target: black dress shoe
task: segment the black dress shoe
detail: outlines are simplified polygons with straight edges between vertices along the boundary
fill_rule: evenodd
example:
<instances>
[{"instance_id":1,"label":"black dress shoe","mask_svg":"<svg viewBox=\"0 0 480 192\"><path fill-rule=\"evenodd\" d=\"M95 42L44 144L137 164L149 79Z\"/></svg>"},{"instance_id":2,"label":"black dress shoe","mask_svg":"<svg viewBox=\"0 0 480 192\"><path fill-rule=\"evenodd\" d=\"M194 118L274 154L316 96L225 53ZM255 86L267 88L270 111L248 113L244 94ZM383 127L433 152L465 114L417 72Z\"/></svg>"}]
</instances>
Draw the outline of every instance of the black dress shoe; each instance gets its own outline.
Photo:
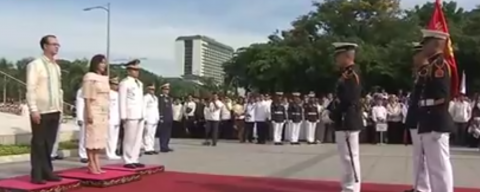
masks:
<instances>
[{"instance_id":1,"label":"black dress shoe","mask_svg":"<svg viewBox=\"0 0 480 192\"><path fill-rule=\"evenodd\" d=\"M53 175L46 176L45 179L47 181L53 182L57 182L62 181L62 177L61 179L59 176L55 175L51 174Z\"/></svg>"},{"instance_id":2,"label":"black dress shoe","mask_svg":"<svg viewBox=\"0 0 480 192\"><path fill-rule=\"evenodd\" d=\"M211 144L212 143L205 141L207 142L203 142L202 145L206 146L210 146Z\"/></svg>"},{"instance_id":3,"label":"black dress shoe","mask_svg":"<svg viewBox=\"0 0 480 192\"><path fill-rule=\"evenodd\" d=\"M122 167L130 169L135 169L136 168L135 164L126 164Z\"/></svg>"},{"instance_id":4,"label":"black dress shoe","mask_svg":"<svg viewBox=\"0 0 480 192\"><path fill-rule=\"evenodd\" d=\"M146 166L144 164L138 163L134 163L134 166L137 168L143 168Z\"/></svg>"},{"instance_id":5,"label":"black dress shoe","mask_svg":"<svg viewBox=\"0 0 480 192\"><path fill-rule=\"evenodd\" d=\"M420 191L413 189L409 189L411 190L406 190L403 192L420 192Z\"/></svg>"},{"instance_id":6,"label":"black dress shoe","mask_svg":"<svg viewBox=\"0 0 480 192\"><path fill-rule=\"evenodd\" d=\"M143 153L146 155L154 155L154 152L152 151L147 151Z\"/></svg>"},{"instance_id":7,"label":"black dress shoe","mask_svg":"<svg viewBox=\"0 0 480 192\"><path fill-rule=\"evenodd\" d=\"M58 155L51 158L53 160L62 160L65 158L63 157Z\"/></svg>"},{"instance_id":8,"label":"black dress shoe","mask_svg":"<svg viewBox=\"0 0 480 192\"><path fill-rule=\"evenodd\" d=\"M169 152L173 152L174 150L171 148L168 149Z\"/></svg>"},{"instance_id":9,"label":"black dress shoe","mask_svg":"<svg viewBox=\"0 0 480 192\"><path fill-rule=\"evenodd\" d=\"M81 158L80 161L82 163L88 163L88 159L86 158Z\"/></svg>"},{"instance_id":10,"label":"black dress shoe","mask_svg":"<svg viewBox=\"0 0 480 192\"><path fill-rule=\"evenodd\" d=\"M275 142L274 145L283 145L283 143L279 142Z\"/></svg>"},{"instance_id":11,"label":"black dress shoe","mask_svg":"<svg viewBox=\"0 0 480 192\"><path fill-rule=\"evenodd\" d=\"M45 180L39 179L31 179L31 183L34 184L39 185L43 185L47 183Z\"/></svg>"},{"instance_id":12,"label":"black dress shoe","mask_svg":"<svg viewBox=\"0 0 480 192\"><path fill-rule=\"evenodd\" d=\"M158 151L154 151L153 154L159 154L159 152Z\"/></svg>"},{"instance_id":13,"label":"black dress shoe","mask_svg":"<svg viewBox=\"0 0 480 192\"><path fill-rule=\"evenodd\" d=\"M162 149L161 148L160 153L166 153L171 152L167 149Z\"/></svg>"}]
</instances>

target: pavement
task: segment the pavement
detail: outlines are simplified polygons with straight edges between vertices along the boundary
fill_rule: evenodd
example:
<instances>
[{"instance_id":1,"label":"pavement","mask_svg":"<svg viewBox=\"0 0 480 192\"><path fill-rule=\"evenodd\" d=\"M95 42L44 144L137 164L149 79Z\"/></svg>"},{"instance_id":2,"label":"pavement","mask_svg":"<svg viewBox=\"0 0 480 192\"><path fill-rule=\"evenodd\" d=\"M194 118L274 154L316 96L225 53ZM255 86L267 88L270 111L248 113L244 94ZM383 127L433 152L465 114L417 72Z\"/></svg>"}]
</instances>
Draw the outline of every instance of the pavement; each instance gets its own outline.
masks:
<instances>
[{"instance_id":1,"label":"pavement","mask_svg":"<svg viewBox=\"0 0 480 192\"><path fill-rule=\"evenodd\" d=\"M338 181L340 168L341 169L335 145L331 144L291 146L287 145L282 146L247 144L240 144L233 141L220 141L216 147L202 146L201 140L185 139L174 139L171 145L175 152L150 156L142 156L141 162L148 164L160 164L165 165L167 171L171 171L246 176L291 178L299 179L324 180ZM411 146L397 145L367 145L361 145L361 176L363 182L374 183L409 184L413 182ZM471 149L453 148L451 150L454 173L455 187L480 188L480 155L479 149ZM0 165L0 178L5 178L29 174L29 162L19 162ZM78 158L71 157L64 160L54 162L56 170L80 167L85 165L78 162ZM104 164L114 163L105 161Z\"/></svg>"}]
</instances>

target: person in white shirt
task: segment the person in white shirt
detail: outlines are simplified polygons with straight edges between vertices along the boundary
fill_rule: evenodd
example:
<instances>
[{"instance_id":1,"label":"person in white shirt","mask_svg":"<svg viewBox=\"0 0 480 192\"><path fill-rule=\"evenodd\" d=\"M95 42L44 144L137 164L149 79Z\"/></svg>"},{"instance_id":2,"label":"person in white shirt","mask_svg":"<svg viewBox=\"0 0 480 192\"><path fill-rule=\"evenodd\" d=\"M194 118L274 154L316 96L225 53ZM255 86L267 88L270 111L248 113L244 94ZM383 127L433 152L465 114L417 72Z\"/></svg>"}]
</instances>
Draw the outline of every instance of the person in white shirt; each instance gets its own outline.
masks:
<instances>
[{"instance_id":1,"label":"person in white shirt","mask_svg":"<svg viewBox=\"0 0 480 192\"><path fill-rule=\"evenodd\" d=\"M245 122L244 139L246 139L241 142L249 141L247 142L251 143L253 142L253 132L255 124L255 111L256 107L255 98L252 96L250 96L249 95L247 104L245 104L245 113L244 111L245 117Z\"/></svg>"},{"instance_id":2,"label":"person in white shirt","mask_svg":"<svg viewBox=\"0 0 480 192\"><path fill-rule=\"evenodd\" d=\"M155 137L156 131L160 117L158 107L158 99L155 95L155 84L150 84L147 88L147 94L144 95L144 101L145 119L143 141L144 155L153 155L159 153L155 151Z\"/></svg>"},{"instance_id":3,"label":"person in white shirt","mask_svg":"<svg viewBox=\"0 0 480 192\"><path fill-rule=\"evenodd\" d=\"M386 107L385 108L382 104L383 99L379 98L375 101L375 106L372 107L372 121L374 122L376 131L378 132L376 135L376 140L375 138L376 143L384 143L383 136L379 135L387 131L386 128L388 128L387 125L387 119L388 113Z\"/></svg>"},{"instance_id":4,"label":"person in white shirt","mask_svg":"<svg viewBox=\"0 0 480 192\"><path fill-rule=\"evenodd\" d=\"M270 115L270 107L269 102L265 99L264 95L260 95L257 99L254 116L256 129L257 129L257 143L260 144L266 144L267 138L268 140L269 128L268 119Z\"/></svg>"},{"instance_id":5,"label":"person in white shirt","mask_svg":"<svg viewBox=\"0 0 480 192\"><path fill-rule=\"evenodd\" d=\"M219 126L221 118L221 110L224 104L220 101L218 95L215 93L213 93L211 98L206 107L205 108L205 116L206 122L205 137L205 141L202 145L211 146L216 146L219 134Z\"/></svg>"},{"instance_id":6,"label":"person in white shirt","mask_svg":"<svg viewBox=\"0 0 480 192\"><path fill-rule=\"evenodd\" d=\"M234 132L233 128L232 113L233 104L230 98L226 97L223 100L224 105L223 106L221 110L221 116L220 131L221 129L220 136L221 134L220 138L231 139L233 136L233 132Z\"/></svg>"},{"instance_id":7,"label":"person in white shirt","mask_svg":"<svg viewBox=\"0 0 480 192\"><path fill-rule=\"evenodd\" d=\"M402 103L398 102L398 98L394 95L390 95L388 101L388 103L386 107L387 111L387 117L388 129L387 133L388 143L391 144L403 144L404 128L402 123L403 117L403 112L402 114L403 108Z\"/></svg>"},{"instance_id":8,"label":"person in white shirt","mask_svg":"<svg viewBox=\"0 0 480 192\"><path fill-rule=\"evenodd\" d=\"M122 158L116 154L118 144L120 127L120 115L119 102L118 87L119 81L117 77L110 79L110 90L111 88L109 95L110 100L109 111L109 127L107 135L107 140L106 155L108 159L113 160L117 160Z\"/></svg>"},{"instance_id":9,"label":"person in white shirt","mask_svg":"<svg viewBox=\"0 0 480 192\"><path fill-rule=\"evenodd\" d=\"M452 144L454 144L464 146L468 143L466 143L467 137L467 124L472 114L472 110L471 106L468 101L467 101L465 96L462 95L450 103L449 108L449 112L451 115L455 123L456 127L451 135L451 140Z\"/></svg>"},{"instance_id":10,"label":"person in white shirt","mask_svg":"<svg viewBox=\"0 0 480 192\"><path fill-rule=\"evenodd\" d=\"M83 93L82 92L82 88L81 88L77 90L75 103L76 115L76 123L79 128L79 144L78 154L82 163L86 163L88 162L87 155L85 147L85 143L84 116L84 100L82 97Z\"/></svg>"},{"instance_id":11,"label":"person in white shirt","mask_svg":"<svg viewBox=\"0 0 480 192\"><path fill-rule=\"evenodd\" d=\"M245 129L244 124L245 126L244 117L245 119L244 99L240 97L237 101L233 103L232 111L234 120L234 129L235 129L237 133L237 137L240 142L244 142L245 141L244 134Z\"/></svg>"},{"instance_id":12,"label":"person in white shirt","mask_svg":"<svg viewBox=\"0 0 480 192\"><path fill-rule=\"evenodd\" d=\"M121 81L119 85L119 98L120 118L124 127L123 147L123 153L122 158L124 162L124 167L132 169L144 167L144 164L139 163L139 159L141 152L143 133L143 126L145 114L143 101L144 97L143 90L143 83L138 79L140 67L139 68L140 60L135 60L126 64L127 72L128 76Z\"/></svg>"},{"instance_id":13,"label":"person in white shirt","mask_svg":"<svg viewBox=\"0 0 480 192\"><path fill-rule=\"evenodd\" d=\"M26 68L26 97L29 110L32 131L31 150L30 154L31 160L31 183L36 184L44 184L48 181L61 181L61 178L54 174L50 156L56 139L60 122L63 105L63 92L61 84L61 71L60 67L56 62L56 57L60 46L56 36L52 35L47 35L41 38L40 43L43 53L43 55L29 63Z\"/></svg>"},{"instance_id":14,"label":"person in white shirt","mask_svg":"<svg viewBox=\"0 0 480 192\"><path fill-rule=\"evenodd\" d=\"M183 106L183 112L185 119L185 124L190 136L195 138L198 134L198 130L196 129L195 122L195 113L197 105L197 104L193 99L192 95L188 95L186 100Z\"/></svg>"},{"instance_id":15,"label":"person in white shirt","mask_svg":"<svg viewBox=\"0 0 480 192\"><path fill-rule=\"evenodd\" d=\"M183 138L187 136L187 131L185 127L183 126L182 122L184 113L183 106L180 100L181 99L175 98L172 104L172 113L173 117L172 130L172 137L175 138Z\"/></svg>"}]
</instances>

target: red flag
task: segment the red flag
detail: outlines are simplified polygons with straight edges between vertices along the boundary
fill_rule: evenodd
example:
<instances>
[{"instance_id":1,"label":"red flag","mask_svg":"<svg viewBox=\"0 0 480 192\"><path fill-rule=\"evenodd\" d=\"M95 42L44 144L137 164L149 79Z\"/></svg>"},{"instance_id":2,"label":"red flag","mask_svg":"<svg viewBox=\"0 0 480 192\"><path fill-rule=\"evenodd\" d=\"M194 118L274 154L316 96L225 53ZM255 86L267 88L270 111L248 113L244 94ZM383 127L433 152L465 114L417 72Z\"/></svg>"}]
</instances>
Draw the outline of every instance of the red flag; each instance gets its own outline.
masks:
<instances>
[{"instance_id":1,"label":"red flag","mask_svg":"<svg viewBox=\"0 0 480 192\"><path fill-rule=\"evenodd\" d=\"M451 41L451 38L449 38L447 44L445 52L445 58L447 61L450 67L451 71L450 70L451 78L451 96L454 97L458 95L459 91L459 82L458 71L455 59ZM446 33L450 33L449 32L447 24L446 19L443 12L441 2L440 0L436 0L435 7L430 21L428 27L428 29L434 30L438 30Z\"/></svg>"}]
</instances>

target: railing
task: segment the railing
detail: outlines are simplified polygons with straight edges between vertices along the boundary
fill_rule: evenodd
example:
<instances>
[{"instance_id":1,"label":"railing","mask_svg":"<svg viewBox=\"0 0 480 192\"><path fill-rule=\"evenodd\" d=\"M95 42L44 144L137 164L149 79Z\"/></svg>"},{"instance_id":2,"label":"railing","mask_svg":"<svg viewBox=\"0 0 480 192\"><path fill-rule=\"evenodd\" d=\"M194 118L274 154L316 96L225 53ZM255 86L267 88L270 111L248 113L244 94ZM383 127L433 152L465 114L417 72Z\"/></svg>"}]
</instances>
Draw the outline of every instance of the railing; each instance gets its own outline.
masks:
<instances>
[{"instance_id":1,"label":"railing","mask_svg":"<svg viewBox=\"0 0 480 192\"><path fill-rule=\"evenodd\" d=\"M1 103L3 103L3 106L10 106L9 109L10 111L11 106L18 106L20 107L22 103L25 103L26 83L16 78L5 72L0 70L0 77L3 76L3 78L0 78L0 87L2 90L2 94L3 94L2 98ZM64 114L71 115L74 108L74 105L71 104L64 101L64 105L63 108ZM12 109L12 114L16 114L18 113L16 109ZM7 111L1 111L4 112L9 112Z\"/></svg>"}]
</instances>

